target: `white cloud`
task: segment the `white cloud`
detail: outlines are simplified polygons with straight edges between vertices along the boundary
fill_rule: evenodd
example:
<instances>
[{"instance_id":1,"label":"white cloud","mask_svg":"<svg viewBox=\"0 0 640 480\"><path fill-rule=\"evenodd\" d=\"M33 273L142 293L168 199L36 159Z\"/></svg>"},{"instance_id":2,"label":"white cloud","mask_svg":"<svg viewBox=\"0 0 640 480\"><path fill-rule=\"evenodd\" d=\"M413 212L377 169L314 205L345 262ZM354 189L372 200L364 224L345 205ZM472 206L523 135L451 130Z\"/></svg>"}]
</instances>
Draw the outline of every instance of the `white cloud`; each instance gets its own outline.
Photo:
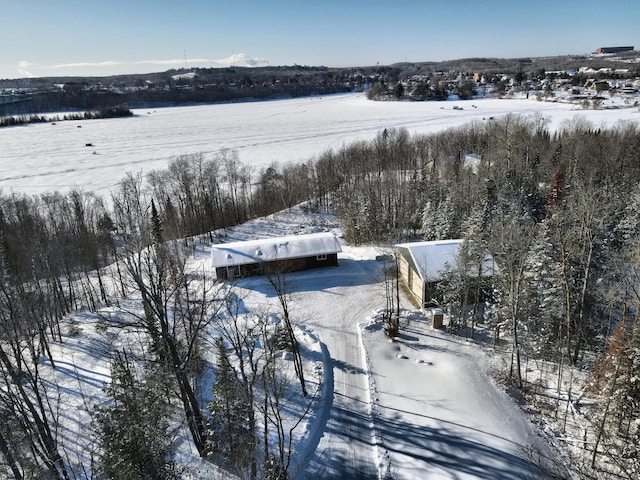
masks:
<instances>
[{"instance_id":1,"label":"white cloud","mask_svg":"<svg viewBox=\"0 0 640 480\"><path fill-rule=\"evenodd\" d=\"M240 66L253 67L268 66L269 62L266 60L258 58L253 58L243 53L234 54L227 58L213 61L213 62L218 64L222 66Z\"/></svg>"},{"instance_id":2,"label":"white cloud","mask_svg":"<svg viewBox=\"0 0 640 480\"><path fill-rule=\"evenodd\" d=\"M179 67L185 65L185 59L170 59L166 60L146 60L138 61L133 64L137 65L154 65L166 67ZM186 59L186 63L195 61L200 62L206 62L209 60L203 59Z\"/></svg>"},{"instance_id":3,"label":"white cloud","mask_svg":"<svg viewBox=\"0 0 640 480\"><path fill-rule=\"evenodd\" d=\"M55 69L80 68L95 68L112 67L116 66L125 65L125 62L109 61L105 61L101 62L83 62L52 65L45 68Z\"/></svg>"},{"instance_id":4,"label":"white cloud","mask_svg":"<svg viewBox=\"0 0 640 480\"><path fill-rule=\"evenodd\" d=\"M268 61L260 58L254 58L244 53L233 54L228 57L219 59L197 58L183 58L159 60L144 60L129 62L110 60L95 62L78 62L48 65L37 65L25 60L18 62L17 71L21 77L31 77L51 75L55 69L57 75L93 75L97 76L127 73L140 73L141 69L148 72L174 68L222 68L235 66L240 67L258 67L270 65Z\"/></svg>"},{"instance_id":5,"label":"white cloud","mask_svg":"<svg viewBox=\"0 0 640 480\"><path fill-rule=\"evenodd\" d=\"M23 77L32 77L36 76L31 73L30 68L33 64L27 61L23 60L19 62L18 63L17 68L17 72Z\"/></svg>"},{"instance_id":6,"label":"white cloud","mask_svg":"<svg viewBox=\"0 0 640 480\"><path fill-rule=\"evenodd\" d=\"M155 65L163 67L222 67L239 66L250 67L269 66L269 61L258 58L253 58L248 55L243 53L238 53L225 58L219 59L195 58L159 60L146 60L135 62L136 65Z\"/></svg>"}]
</instances>

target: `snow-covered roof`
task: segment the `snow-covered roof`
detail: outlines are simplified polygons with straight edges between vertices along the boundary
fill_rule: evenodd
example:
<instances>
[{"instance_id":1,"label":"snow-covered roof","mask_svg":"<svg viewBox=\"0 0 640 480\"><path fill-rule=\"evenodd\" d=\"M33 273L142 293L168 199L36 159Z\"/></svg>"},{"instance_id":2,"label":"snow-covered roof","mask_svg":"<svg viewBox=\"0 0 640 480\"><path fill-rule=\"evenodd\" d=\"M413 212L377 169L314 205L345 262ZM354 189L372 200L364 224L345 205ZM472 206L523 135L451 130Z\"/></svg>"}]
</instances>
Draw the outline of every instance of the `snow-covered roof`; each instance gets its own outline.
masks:
<instances>
[{"instance_id":1,"label":"snow-covered roof","mask_svg":"<svg viewBox=\"0 0 640 480\"><path fill-rule=\"evenodd\" d=\"M448 265L452 268L456 268L457 264L457 259L460 248L464 241L463 239L452 239L435 241L406 243L395 245L399 249L406 249L418 273L424 282L436 282L442 280L442 272L446 270ZM487 255L483 263L482 276L490 276L497 272L497 267L491 256Z\"/></svg>"},{"instance_id":2,"label":"snow-covered roof","mask_svg":"<svg viewBox=\"0 0 640 480\"><path fill-rule=\"evenodd\" d=\"M234 242L212 245L211 250L211 263L214 268L290 259L338 253L342 251L339 241L334 234L325 232L311 234L286 236L282 237L274 237L256 240Z\"/></svg>"},{"instance_id":3,"label":"snow-covered roof","mask_svg":"<svg viewBox=\"0 0 640 480\"><path fill-rule=\"evenodd\" d=\"M197 74L194 72L186 72L188 73L177 74L170 77L174 80L176 80L193 79L197 77Z\"/></svg>"}]
</instances>

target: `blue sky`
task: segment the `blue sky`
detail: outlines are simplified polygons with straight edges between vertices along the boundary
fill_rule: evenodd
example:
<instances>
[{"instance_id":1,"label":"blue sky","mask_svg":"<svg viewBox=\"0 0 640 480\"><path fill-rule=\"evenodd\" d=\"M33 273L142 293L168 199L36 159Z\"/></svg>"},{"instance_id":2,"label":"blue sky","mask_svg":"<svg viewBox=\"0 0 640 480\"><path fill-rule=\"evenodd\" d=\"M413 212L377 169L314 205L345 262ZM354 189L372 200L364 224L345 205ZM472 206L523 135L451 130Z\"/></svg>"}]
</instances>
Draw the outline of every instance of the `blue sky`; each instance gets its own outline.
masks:
<instances>
[{"instance_id":1,"label":"blue sky","mask_svg":"<svg viewBox=\"0 0 640 480\"><path fill-rule=\"evenodd\" d=\"M589 53L602 46L633 45L640 50L640 0L617 0L609 5L595 0L522 1L484 0L385 0L296 0L127 0L0 0L0 78L64 75L104 75L161 71L171 68L254 64L289 65L361 66L409 61L433 61L471 57L531 57Z\"/></svg>"}]
</instances>

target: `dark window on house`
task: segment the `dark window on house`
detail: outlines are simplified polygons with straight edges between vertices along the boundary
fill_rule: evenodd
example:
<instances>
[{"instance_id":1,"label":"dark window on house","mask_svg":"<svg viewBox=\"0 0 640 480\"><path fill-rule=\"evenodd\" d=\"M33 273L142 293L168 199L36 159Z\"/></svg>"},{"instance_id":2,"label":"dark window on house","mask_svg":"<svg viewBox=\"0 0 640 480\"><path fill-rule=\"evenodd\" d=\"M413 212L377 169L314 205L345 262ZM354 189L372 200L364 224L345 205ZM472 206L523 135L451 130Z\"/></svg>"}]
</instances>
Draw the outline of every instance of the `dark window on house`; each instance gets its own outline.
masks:
<instances>
[{"instance_id":1,"label":"dark window on house","mask_svg":"<svg viewBox=\"0 0 640 480\"><path fill-rule=\"evenodd\" d=\"M241 276L240 266L228 266L227 269L227 279L232 279L237 278Z\"/></svg>"},{"instance_id":2,"label":"dark window on house","mask_svg":"<svg viewBox=\"0 0 640 480\"><path fill-rule=\"evenodd\" d=\"M316 260L321 261L326 261L327 259L327 255L325 254L321 254L323 255L318 255L316 256Z\"/></svg>"}]
</instances>

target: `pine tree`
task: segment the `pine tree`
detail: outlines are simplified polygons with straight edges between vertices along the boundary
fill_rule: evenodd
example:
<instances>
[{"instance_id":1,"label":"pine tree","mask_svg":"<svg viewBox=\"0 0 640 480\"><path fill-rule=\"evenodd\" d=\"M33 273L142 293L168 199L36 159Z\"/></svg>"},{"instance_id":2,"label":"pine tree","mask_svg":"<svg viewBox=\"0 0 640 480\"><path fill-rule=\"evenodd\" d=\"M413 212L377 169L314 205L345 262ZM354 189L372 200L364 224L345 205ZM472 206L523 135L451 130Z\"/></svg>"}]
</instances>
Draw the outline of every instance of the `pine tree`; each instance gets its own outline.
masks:
<instances>
[{"instance_id":1,"label":"pine tree","mask_svg":"<svg viewBox=\"0 0 640 480\"><path fill-rule=\"evenodd\" d=\"M209 456L216 461L237 472L245 471L251 464L255 455L255 436L250 427L251 406L246 391L232 365L223 339L219 336L215 342L215 348L217 355L217 365L216 380L213 388L214 400L209 405L211 412L211 418L209 424Z\"/></svg>"},{"instance_id":2,"label":"pine tree","mask_svg":"<svg viewBox=\"0 0 640 480\"><path fill-rule=\"evenodd\" d=\"M118 354L112 363L112 381L105 390L112 403L99 409L97 417L97 429L102 449L100 458L103 473L108 478L119 480L148 480L177 478L175 467L168 459L172 448L166 419L168 412L162 387L155 380L156 376L149 375L140 379L125 354Z\"/></svg>"},{"instance_id":3,"label":"pine tree","mask_svg":"<svg viewBox=\"0 0 640 480\"><path fill-rule=\"evenodd\" d=\"M447 309L449 316L449 327L453 333L457 333L463 326L463 317L466 306L466 298L464 293L467 289L468 285L468 276L464 269L466 265L463 257L459 257L457 267L446 264L444 270L441 272L442 280L438 282L436 288L443 307Z\"/></svg>"},{"instance_id":4,"label":"pine tree","mask_svg":"<svg viewBox=\"0 0 640 480\"><path fill-rule=\"evenodd\" d=\"M422 225L421 229L424 239L428 241L433 240L441 240L454 238L455 212L455 205L449 196L441 202L436 204L431 201L427 202L422 212Z\"/></svg>"},{"instance_id":5,"label":"pine tree","mask_svg":"<svg viewBox=\"0 0 640 480\"><path fill-rule=\"evenodd\" d=\"M535 353L544 358L552 359L554 352L558 351L562 333L565 303L561 277L561 266L555 258L554 248L548 237L548 231L546 223L542 223L539 228L536 238L527 256L525 273L528 310L529 326L535 342L532 346Z\"/></svg>"},{"instance_id":6,"label":"pine tree","mask_svg":"<svg viewBox=\"0 0 640 480\"><path fill-rule=\"evenodd\" d=\"M155 205L155 201L151 200L151 217L152 237L152 241L157 244L162 243L163 239L163 233L162 222L159 214Z\"/></svg>"}]
</instances>

